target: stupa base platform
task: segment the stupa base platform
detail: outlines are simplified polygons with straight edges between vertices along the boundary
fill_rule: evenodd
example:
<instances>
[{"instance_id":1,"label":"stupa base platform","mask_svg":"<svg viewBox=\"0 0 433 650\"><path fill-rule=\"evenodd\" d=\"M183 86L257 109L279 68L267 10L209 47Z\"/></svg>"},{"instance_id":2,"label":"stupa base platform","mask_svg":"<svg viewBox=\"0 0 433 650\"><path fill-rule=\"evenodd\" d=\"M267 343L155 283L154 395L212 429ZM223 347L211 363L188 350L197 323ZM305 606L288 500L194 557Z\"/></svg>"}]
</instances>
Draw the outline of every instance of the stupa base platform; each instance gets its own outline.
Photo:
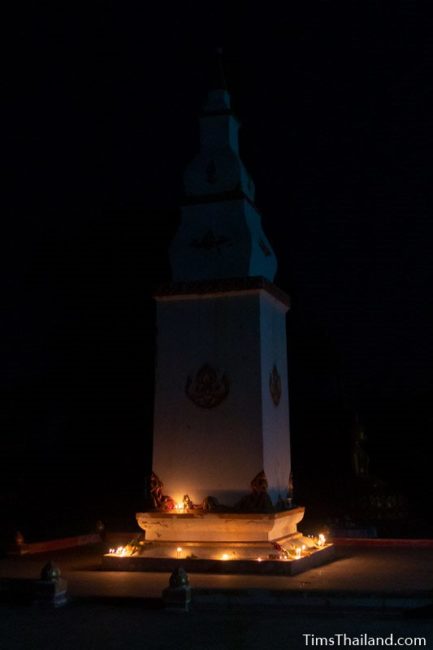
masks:
<instances>
[{"instance_id":1,"label":"stupa base platform","mask_svg":"<svg viewBox=\"0 0 433 650\"><path fill-rule=\"evenodd\" d=\"M224 543L239 542L277 542L282 543L291 536L297 533L297 525L303 518L305 511L305 507L296 507L289 510L275 513L233 513L229 512L209 513L198 510L186 513L158 512L137 513L136 520L141 529L145 531L145 541L172 542L220 542Z\"/></svg>"},{"instance_id":2,"label":"stupa base platform","mask_svg":"<svg viewBox=\"0 0 433 650\"><path fill-rule=\"evenodd\" d=\"M188 572L230 574L275 574L294 575L333 560L335 547L322 539L303 536L297 529L297 523L303 519L304 508L299 507L283 512L266 514L206 513L201 511L181 514L154 512L137 514L137 521L145 533L123 547L113 549L103 557L102 568L106 570L125 571L155 571L170 572L180 565Z\"/></svg>"}]
</instances>

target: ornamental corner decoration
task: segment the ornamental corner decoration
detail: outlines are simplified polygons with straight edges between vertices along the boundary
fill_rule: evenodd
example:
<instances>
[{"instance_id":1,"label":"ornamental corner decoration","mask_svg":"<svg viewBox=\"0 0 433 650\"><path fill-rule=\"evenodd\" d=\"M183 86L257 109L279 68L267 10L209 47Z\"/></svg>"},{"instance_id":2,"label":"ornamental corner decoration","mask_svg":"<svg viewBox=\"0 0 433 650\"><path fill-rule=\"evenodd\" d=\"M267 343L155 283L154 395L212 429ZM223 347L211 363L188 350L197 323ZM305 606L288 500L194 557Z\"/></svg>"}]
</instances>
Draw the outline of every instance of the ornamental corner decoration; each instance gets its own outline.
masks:
<instances>
[{"instance_id":1,"label":"ornamental corner decoration","mask_svg":"<svg viewBox=\"0 0 433 650\"><path fill-rule=\"evenodd\" d=\"M243 497L242 498L235 507L236 511L244 513L252 512L261 513L271 513L275 510L268 492L268 482L264 470L261 470L253 479L250 485L251 489L251 493Z\"/></svg>"},{"instance_id":2,"label":"ornamental corner decoration","mask_svg":"<svg viewBox=\"0 0 433 650\"><path fill-rule=\"evenodd\" d=\"M152 497L153 505L154 509L160 511L169 511L174 510L175 506L174 500L169 496L163 494L163 490L164 484L156 474L152 471L150 479L150 492Z\"/></svg>"},{"instance_id":3,"label":"ornamental corner decoration","mask_svg":"<svg viewBox=\"0 0 433 650\"><path fill-rule=\"evenodd\" d=\"M275 363L270 374L269 383L270 392L274 405L278 407L281 397L281 379L276 366Z\"/></svg>"},{"instance_id":4,"label":"ornamental corner decoration","mask_svg":"<svg viewBox=\"0 0 433 650\"><path fill-rule=\"evenodd\" d=\"M194 377L188 376L187 379L185 389L186 394L194 404L202 408L208 409L218 406L227 396L229 392L229 381L225 373L221 374L214 368L206 363L198 370Z\"/></svg>"}]
</instances>

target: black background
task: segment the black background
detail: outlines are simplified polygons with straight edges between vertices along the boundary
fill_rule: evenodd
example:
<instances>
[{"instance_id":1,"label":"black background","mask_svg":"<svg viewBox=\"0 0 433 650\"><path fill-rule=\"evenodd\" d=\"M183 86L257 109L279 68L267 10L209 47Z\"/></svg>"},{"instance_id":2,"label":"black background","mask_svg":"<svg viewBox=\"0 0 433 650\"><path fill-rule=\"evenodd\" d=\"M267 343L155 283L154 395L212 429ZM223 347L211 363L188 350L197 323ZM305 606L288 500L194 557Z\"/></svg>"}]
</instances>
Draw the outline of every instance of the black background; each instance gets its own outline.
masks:
<instances>
[{"instance_id":1,"label":"black background","mask_svg":"<svg viewBox=\"0 0 433 650\"><path fill-rule=\"evenodd\" d=\"M223 45L226 76L234 107L242 124L240 153L256 184L263 225L279 259L278 285L292 295L292 308L288 321L292 442L296 499L317 510L338 498L338 477L350 473L352 432L357 416L366 431L372 472L410 497L411 512L428 526L426 510L431 498L429 440L432 428L432 205L431 158L433 127L431 26L415 2L343 2L317 1L298 3L88 3L83 11L63 3L25 3L3 20L5 113L2 120L3 196L1 353L2 439L0 495L3 513L11 529L18 526L29 535L77 529L102 516L134 525L134 511L144 504L144 479L150 468L153 393L154 311L151 295L155 284L170 277L167 248L178 224L183 170L198 148L198 115L206 90L214 45Z\"/></svg>"}]
</instances>

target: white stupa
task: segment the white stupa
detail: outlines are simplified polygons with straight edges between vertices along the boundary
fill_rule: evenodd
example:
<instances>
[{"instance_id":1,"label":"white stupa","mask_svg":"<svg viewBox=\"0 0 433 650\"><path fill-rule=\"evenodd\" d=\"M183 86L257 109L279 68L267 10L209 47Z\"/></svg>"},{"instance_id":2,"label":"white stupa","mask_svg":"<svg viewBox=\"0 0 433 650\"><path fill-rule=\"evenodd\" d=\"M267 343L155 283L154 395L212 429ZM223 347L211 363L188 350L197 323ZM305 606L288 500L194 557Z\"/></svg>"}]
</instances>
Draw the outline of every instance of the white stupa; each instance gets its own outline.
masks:
<instances>
[{"instance_id":1,"label":"white stupa","mask_svg":"<svg viewBox=\"0 0 433 650\"><path fill-rule=\"evenodd\" d=\"M194 558L218 558L223 547L239 559L252 559L280 548L284 552L300 543L301 536L296 527L304 514L304 507L291 507L291 467L285 312L289 309L289 298L273 284L277 266L275 254L262 228L261 216L254 202L254 185L240 158L238 142L239 124L232 111L219 56L216 79L204 105L200 120L200 151L187 167L184 175L185 197L181 212L181 222L171 247L172 282L157 292L157 333L152 492L154 510L137 514L137 521L146 534L142 554L160 557L173 557L173 544L182 543L182 554L188 546Z\"/></svg>"}]
</instances>

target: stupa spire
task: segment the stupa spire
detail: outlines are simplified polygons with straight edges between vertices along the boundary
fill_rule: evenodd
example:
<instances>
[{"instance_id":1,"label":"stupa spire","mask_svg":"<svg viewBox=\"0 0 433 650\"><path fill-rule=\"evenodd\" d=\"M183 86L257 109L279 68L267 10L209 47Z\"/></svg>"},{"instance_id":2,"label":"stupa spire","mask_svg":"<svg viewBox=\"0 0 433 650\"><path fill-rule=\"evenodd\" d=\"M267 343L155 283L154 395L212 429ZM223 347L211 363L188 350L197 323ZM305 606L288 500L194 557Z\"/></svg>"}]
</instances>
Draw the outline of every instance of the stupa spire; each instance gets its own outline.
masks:
<instances>
[{"instance_id":1,"label":"stupa spire","mask_svg":"<svg viewBox=\"0 0 433 650\"><path fill-rule=\"evenodd\" d=\"M241 159L238 139L239 123L231 109L230 96L227 90L222 61L222 52L220 48L215 51L208 92L200 117L200 145L198 153L187 166L184 173L184 183L185 197L183 202L181 223L170 249L170 256L174 282L183 282L261 276L272 282L276 273L277 261L271 246L262 228L260 215L254 203L255 193L254 183Z\"/></svg>"},{"instance_id":2,"label":"stupa spire","mask_svg":"<svg viewBox=\"0 0 433 650\"><path fill-rule=\"evenodd\" d=\"M209 115L231 114L231 105L224 71L223 60L223 53L222 48L216 48L213 54L210 69L207 98L203 105L202 114Z\"/></svg>"},{"instance_id":3,"label":"stupa spire","mask_svg":"<svg viewBox=\"0 0 433 650\"><path fill-rule=\"evenodd\" d=\"M216 47L213 56L213 66L210 87L211 90L228 90L224 71L223 60L223 49L220 47Z\"/></svg>"}]
</instances>

